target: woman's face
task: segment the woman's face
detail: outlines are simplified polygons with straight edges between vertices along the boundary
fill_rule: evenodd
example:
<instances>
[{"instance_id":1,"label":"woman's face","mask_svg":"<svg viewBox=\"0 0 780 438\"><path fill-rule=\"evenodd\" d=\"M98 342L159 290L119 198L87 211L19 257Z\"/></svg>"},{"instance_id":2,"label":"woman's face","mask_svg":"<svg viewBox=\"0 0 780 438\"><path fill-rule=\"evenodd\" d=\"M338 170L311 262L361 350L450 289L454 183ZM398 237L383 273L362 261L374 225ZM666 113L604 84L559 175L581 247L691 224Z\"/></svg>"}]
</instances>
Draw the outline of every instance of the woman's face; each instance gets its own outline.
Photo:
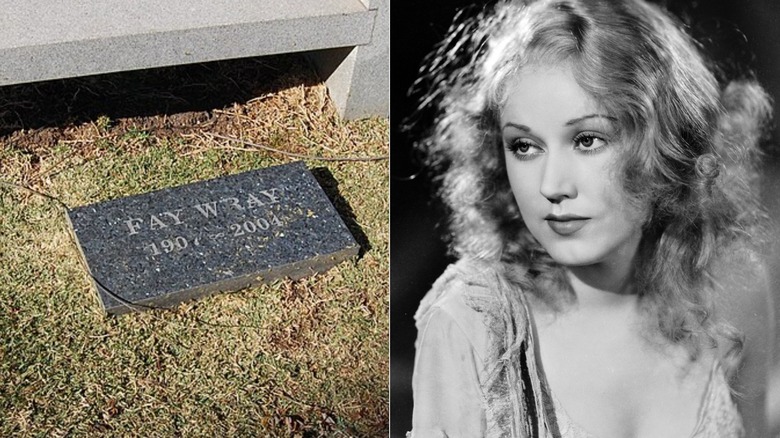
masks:
<instances>
[{"instance_id":1,"label":"woman's face","mask_svg":"<svg viewBox=\"0 0 780 438\"><path fill-rule=\"evenodd\" d=\"M569 67L564 65L552 67L536 67L524 70L509 86L500 119L508 178L523 219L530 231L556 262L566 266L585 266L603 263L624 264L635 255L641 236L641 226L648 214L646 208L638 208L628 201L615 171L620 149L625 147L617 133L616 118L602 109L577 83Z\"/></svg>"}]
</instances>

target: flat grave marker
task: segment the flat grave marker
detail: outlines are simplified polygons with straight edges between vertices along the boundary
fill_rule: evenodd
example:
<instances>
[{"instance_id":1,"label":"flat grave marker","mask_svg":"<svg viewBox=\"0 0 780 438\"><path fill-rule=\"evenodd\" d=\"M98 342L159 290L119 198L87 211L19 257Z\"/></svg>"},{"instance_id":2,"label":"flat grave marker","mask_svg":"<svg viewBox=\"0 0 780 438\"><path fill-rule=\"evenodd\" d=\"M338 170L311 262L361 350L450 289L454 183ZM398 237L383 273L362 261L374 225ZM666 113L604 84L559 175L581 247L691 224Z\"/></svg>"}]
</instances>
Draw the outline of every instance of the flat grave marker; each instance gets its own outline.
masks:
<instances>
[{"instance_id":1,"label":"flat grave marker","mask_svg":"<svg viewBox=\"0 0 780 438\"><path fill-rule=\"evenodd\" d=\"M67 214L71 229L88 269L104 311L109 314L121 314L136 309L164 307L219 292L232 291L286 277L295 279L318 272L323 272L341 261L358 256L359 246L315 178L302 162L286 164L70 209Z\"/></svg>"}]
</instances>

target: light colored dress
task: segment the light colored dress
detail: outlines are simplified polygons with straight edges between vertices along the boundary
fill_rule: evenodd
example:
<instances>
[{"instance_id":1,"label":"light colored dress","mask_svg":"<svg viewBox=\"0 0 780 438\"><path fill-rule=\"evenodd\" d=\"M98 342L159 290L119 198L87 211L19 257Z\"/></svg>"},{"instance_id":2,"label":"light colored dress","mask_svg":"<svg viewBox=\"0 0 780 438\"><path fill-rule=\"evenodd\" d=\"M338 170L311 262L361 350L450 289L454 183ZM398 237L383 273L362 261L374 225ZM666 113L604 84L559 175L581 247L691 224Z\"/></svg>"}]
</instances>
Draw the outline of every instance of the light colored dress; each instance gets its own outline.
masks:
<instances>
[{"instance_id":1,"label":"light colored dress","mask_svg":"<svg viewBox=\"0 0 780 438\"><path fill-rule=\"evenodd\" d=\"M412 438L473 437L595 438L582 429L570 419L547 387L543 373L537 365L533 332L530 327L529 308L521 293L518 302L513 302L495 291L510 287L488 263L462 259L447 269L422 301L415 317L418 330L413 381L414 399L413 430L407 436ZM743 436L742 420L732 399L723 371L716 361L712 368L707 388L699 408L697 424L691 438L730 438ZM506 308L516 309L507 313Z\"/></svg>"}]
</instances>

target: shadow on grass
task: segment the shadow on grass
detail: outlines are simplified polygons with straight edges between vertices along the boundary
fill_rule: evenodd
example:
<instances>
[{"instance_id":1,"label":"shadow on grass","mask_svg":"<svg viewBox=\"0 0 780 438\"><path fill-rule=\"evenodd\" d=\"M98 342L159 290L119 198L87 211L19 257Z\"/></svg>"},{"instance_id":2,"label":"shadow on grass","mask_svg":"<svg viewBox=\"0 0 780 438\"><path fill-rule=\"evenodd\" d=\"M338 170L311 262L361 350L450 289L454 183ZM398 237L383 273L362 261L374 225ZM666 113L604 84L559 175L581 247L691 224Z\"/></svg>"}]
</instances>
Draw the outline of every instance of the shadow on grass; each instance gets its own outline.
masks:
<instances>
[{"instance_id":1,"label":"shadow on grass","mask_svg":"<svg viewBox=\"0 0 780 438\"><path fill-rule=\"evenodd\" d=\"M22 130L37 130L45 128L63 128L68 125L85 123L103 116L112 119L164 116L203 112L216 108L228 107L236 103L243 104L254 98L300 85L309 86L321 82L302 54L289 54L123 72L0 87L0 137ZM38 140L46 143L46 136Z\"/></svg>"},{"instance_id":2,"label":"shadow on grass","mask_svg":"<svg viewBox=\"0 0 780 438\"><path fill-rule=\"evenodd\" d=\"M338 182L327 167L318 167L310 170L325 192L329 199L356 240L360 247L358 258L362 258L365 253L371 249L371 246L367 236L357 222L355 214L351 207L339 192Z\"/></svg>"}]
</instances>

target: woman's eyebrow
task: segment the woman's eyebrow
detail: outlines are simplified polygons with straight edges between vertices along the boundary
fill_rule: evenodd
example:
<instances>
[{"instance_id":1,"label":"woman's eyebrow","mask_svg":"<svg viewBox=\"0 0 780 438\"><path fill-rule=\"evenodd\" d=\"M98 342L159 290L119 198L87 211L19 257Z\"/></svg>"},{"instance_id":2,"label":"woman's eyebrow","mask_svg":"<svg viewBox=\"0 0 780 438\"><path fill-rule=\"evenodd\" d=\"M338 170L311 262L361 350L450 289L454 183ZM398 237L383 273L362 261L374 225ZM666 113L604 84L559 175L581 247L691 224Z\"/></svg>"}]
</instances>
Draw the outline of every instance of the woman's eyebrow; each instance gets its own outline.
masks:
<instances>
[{"instance_id":1,"label":"woman's eyebrow","mask_svg":"<svg viewBox=\"0 0 780 438\"><path fill-rule=\"evenodd\" d=\"M571 126L588 119L596 118L600 118L605 119L611 122L618 122L617 118L608 115L598 114L590 114L578 118L572 119L566 122L564 126ZM502 127L503 130L508 127L512 127L519 130L527 132L531 132L531 130L528 126L516 123L510 122L506 122Z\"/></svg>"},{"instance_id":2,"label":"woman's eyebrow","mask_svg":"<svg viewBox=\"0 0 780 438\"><path fill-rule=\"evenodd\" d=\"M531 132L530 128L524 125L510 122L508 122L503 125L502 130L508 127L513 127L519 130L527 132Z\"/></svg>"},{"instance_id":3,"label":"woman's eyebrow","mask_svg":"<svg viewBox=\"0 0 780 438\"><path fill-rule=\"evenodd\" d=\"M565 123L565 126L570 126L578 123L585 120L593 118L602 118L608 120L612 122L617 122L617 118L611 116L599 114L591 114L581 117L570 120Z\"/></svg>"}]
</instances>

